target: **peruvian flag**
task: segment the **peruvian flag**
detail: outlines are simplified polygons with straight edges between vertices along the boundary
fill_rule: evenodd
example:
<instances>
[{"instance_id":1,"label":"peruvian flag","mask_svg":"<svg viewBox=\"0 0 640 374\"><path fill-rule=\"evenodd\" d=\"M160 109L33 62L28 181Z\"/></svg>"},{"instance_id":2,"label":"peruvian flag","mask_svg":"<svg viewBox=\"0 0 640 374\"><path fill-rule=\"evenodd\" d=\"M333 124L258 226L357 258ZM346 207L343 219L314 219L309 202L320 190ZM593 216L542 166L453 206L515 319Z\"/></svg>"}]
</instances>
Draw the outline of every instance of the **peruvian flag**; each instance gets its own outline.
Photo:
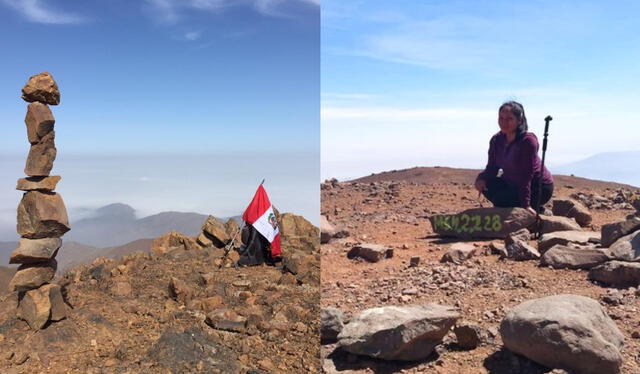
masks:
<instances>
[{"instance_id":1,"label":"peruvian flag","mask_svg":"<svg viewBox=\"0 0 640 374\"><path fill-rule=\"evenodd\" d=\"M273 258L281 256L280 237L279 229L275 214L265 190L261 184L258 188L251 202L244 212L242 217L244 221L250 224L265 238L271 243L271 253Z\"/></svg>"}]
</instances>

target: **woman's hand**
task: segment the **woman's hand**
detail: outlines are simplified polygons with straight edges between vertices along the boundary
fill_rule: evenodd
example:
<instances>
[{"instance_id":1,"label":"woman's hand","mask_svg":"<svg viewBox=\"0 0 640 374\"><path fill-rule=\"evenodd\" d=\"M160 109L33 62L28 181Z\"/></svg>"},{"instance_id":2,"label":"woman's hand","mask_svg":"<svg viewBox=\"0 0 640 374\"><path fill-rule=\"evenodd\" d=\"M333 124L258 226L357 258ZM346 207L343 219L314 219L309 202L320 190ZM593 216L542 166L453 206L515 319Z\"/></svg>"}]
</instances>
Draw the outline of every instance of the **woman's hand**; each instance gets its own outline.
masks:
<instances>
[{"instance_id":1,"label":"woman's hand","mask_svg":"<svg viewBox=\"0 0 640 374\"><path fill-rule=\"evenodd\" d=\"M536 215L537 215L536 211L530 206L526 208L527 210L528 211L533 214Z\"/></svg>"},{"instance_id":2,"label":"woman's hand","mask_svg":"<svg viewBox=\"0 0 640 374\"><path fill-rule=\"evenodd\" d=\"M475 188L480 192L482 192L486 190L486 184L485 180L481 179L477 179L475 182Z\"/></svg>"}]
</instances>

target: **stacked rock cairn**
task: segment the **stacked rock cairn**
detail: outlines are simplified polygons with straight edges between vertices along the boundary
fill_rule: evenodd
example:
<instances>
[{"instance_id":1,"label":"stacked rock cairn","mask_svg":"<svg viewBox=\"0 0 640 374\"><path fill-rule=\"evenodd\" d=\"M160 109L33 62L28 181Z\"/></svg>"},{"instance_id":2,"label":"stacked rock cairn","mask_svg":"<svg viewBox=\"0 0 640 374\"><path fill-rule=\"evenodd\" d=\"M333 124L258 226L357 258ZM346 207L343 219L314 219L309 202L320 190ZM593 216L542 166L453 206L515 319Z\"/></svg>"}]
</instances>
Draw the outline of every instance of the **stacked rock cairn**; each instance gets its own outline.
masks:
<instances>
[{"instance_id":1,"label":"stacked rock cairn","mask_svg":"<svg viewBox=\"0 0 640 374\"><path fill-rule=\"evenodd\" d=\"M56 255L62 244L61 236L70 229L66 209L61 196L54 190L61 176L49 176L56 156L54 124L55 120L48 105L59 105L60 95L57 85L50 74L45 72L32 76L22 90L22 98L29 103L25 120L28 140L31 145L24 170L27 177L18 179L16 190L25 191L17 209L17 230L21 238L17 248L11 253L10 264L21 264L9 285L9 291L18 293L18 305L17 316L27 322L32 329L42 329L50 321L58 321L66 317L66 307L63 300L60 285L50 284L57 270Z\"/></svg>"}]
</instances>

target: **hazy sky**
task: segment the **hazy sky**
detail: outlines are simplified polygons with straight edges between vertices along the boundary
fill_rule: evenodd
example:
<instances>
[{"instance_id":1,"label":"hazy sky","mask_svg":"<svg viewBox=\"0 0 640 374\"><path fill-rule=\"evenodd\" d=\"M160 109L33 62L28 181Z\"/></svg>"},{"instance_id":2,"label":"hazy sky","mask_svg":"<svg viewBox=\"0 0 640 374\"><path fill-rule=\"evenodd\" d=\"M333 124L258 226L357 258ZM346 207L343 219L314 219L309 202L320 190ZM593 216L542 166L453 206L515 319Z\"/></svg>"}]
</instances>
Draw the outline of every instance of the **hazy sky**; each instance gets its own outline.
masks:
<instances>
[{"instance_id":1,"label":"hazy sky","mask_svg":"<svg viewBox=\"0 0 640 374\"><path fill-rule=\"evenodd\" d=\"M174 210L227 215L240 213L248 203L262 177L276 207L306 216L316 224L319 216L320 8L316 0L246 1L206 0L0 0L0 49L3 63L0 72L0 110L3 128L0 138L1 175L8 178L0 195L0 212L15 212L20 194L13 189L22 172L29 147L24 122L27 104L20 97L20 90L31 75L47 70L54 76L61 90L61 105L51 107L56 119L56 143L59 155L52 172L63 176L59 186L70 211L82 207L122 201L145 213Z\"/></svg>"},{"instance_id":2,"label":"hazy sky","mask_svg":"<svg viewBox=\"0 0 640 374\"><path fill-rule=\"evenodd\" d=\"M640 90L640 25L637 21L640 5L636 0L611 3L596 1L351 1L328 0L322 2L322 62L321 69L322 129L321 140L322 178L351 178L385 170L434 165L481 168L485 165L489 138L498 131L497 110L502 102L515 99L524 104L530 128L542 139L545 115L552 114L547 162L550 167L571 162L602 152L637 150L640 143Z\"/></svg>"}]
</instances>

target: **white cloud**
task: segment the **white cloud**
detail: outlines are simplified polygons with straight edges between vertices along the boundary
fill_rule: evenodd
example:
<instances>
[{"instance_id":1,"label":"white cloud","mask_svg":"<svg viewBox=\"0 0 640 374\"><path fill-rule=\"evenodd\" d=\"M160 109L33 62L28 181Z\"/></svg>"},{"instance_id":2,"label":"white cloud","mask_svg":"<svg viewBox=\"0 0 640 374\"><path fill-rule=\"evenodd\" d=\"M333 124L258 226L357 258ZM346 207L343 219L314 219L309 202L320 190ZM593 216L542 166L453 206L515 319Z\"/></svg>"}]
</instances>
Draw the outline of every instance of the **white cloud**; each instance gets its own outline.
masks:
<instances>
[{"instance_id":1,"label":"white cloud","mask_svg":"<svg viewBox=\"0 0 640 374\"><path fill-rule=\"evenodd\" d=\"M78 24L87 22L86 18L79 15L52 9L42 0L0 0L0 1L18 12L29 21L37 23L52 24Z\"/></svg>"},{"instance_id":2,"label":"white cloud","mask_svg":"<svg viewBox=\"0 0 640 374\"><path fill-rule=\"evenodd\" d=\"M182 15L185 10L197 10L218 13L228 8L240 6L250 7L259 13L265 16L276 17L289 17L284 6L295 3L302 3L319 7L321 1L317 0L145 0L150 7L150 16L160 23L167 24L176 24L182 19Z\"/></svg>"},{"instance_id":3,"label":"white cloud","mask_svg":"<svg viewBox=\"0 0 640 374\"><path fill-rule=\"evenodd\" d=\"M194 41L200 38L200 37L202 33L198 31L199 32L195 32L188 32L184 34L184 39L188 41Z\"/></svg>"}]
</instances>

